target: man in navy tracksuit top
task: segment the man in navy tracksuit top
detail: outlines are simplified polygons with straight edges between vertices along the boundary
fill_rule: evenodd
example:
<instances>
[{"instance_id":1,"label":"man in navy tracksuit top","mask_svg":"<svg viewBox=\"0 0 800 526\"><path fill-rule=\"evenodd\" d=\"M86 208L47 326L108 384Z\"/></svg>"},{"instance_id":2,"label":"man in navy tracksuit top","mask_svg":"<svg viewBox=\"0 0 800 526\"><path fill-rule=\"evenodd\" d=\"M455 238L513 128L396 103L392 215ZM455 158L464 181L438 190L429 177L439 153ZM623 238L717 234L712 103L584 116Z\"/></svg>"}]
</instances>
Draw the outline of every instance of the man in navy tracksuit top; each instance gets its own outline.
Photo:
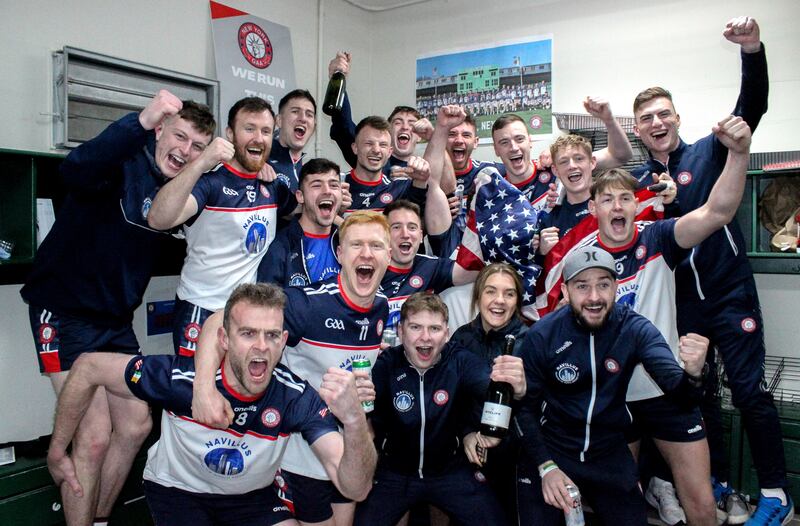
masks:
<instances>
[{"instance_id":1,"label":"man in navy tracksuit top","mask_svg":"<svg viewBox=\"0 0 800 526\"><path fill-rule=\"evenodd\" d=\"M599 247L584 247L566 256L562 291L570 305L545 317L528 331L522 347L528 390L515 421L524 449L518 472L518 496L520 524L537 525L558 524L573 504L566 485L574 485L606 525L647 525L645 507L634 460L625 442L624 430L632 422L624 401L635 365L640 363L675 403L690 406L697 403L702 395L702 373L708 341L701 336L683 337L680 344L680 356L686 367L682 370L659 330L645 318L615 301L617 284L614 258Z\"/></svg>"},{"instance_id":2,"label":"man in navy tracksuit top","mask_svg":"<svg viewBox=\"0 0 800 526\"><path fill-rule=\"evenodd\" d=\"M758 297L741 230L737 222L733 221L693 250L691 257L676 270L679 331L699 332L709 337L722 355L734 405L741 411L749 442L763 496L761 507L778 503L786 509L777 512L783 521L790 514L784 490L787 485L783 448L777 412L771 396L765 389L763 365L765 354L763 326ZM637 133L651 153L651 159L632 174L646 182L652 173L668 172L677 183L677 203L681 215L700 207L706 200L725 163L726 149L712 134L691 145L683 142L678 135L679 118L672 103L670 93L660 88L652 88L639 94L634 103ZM768 81L766 58L757 23L748 16L729 21L724 33L727 39L741 46L742 79L740 92L734 114L741 116L754 130L767 108ZM704 416L708 424L712 458L712 472L721 482L728 479L719 413L719 401L704 405ZM717 482L714 495L719 499L731 493Z\"/></svg>"},{"instance_id":3,"label":"man in navy tracksuit top","mask_svg":"<svg viewBox=\"0 0 800 526\"><path fill-rule=\"evenodd\" d=\"M69 191L52 230L39 248L31 273L21 293L30 308L30 317L41 372L49 375L55 389L59 393L74 360L82 353L101 350L136 354L140 352L131 324L134 311L140 304L158 258L163 257L164 247L170 236L150 228L146 222L150 206L160 186L183 170L186 164L198 157L211 139L215 125L213 116L204 106L182 101L162 89L139 114L132 113L112 124L99 135L71 152L61 165L61 173ZM63 498L65 514L69 523L89 523L93 518L108 516L133 459L150 428L149 412L110 394L107 404L97 399L81 423L73 449L78 467L83 474L84 499L65 491ZM108 405L114 409L113 434Z\"/></svg>"},{"instance_id":4,"label":"man in navy tracksuit top","mask_svg":"<svg viewBox=\"0 0 800 526\"><path fill-rule=\"evenodd\" d=\"M418 293L411 296L403 306L399 331L404 345L391 348L380 355L372 371L376 394L375 409L369 416L380 448L379 464L373 489L367 499L357 507L354 525L358 526L393 525L414 505L421 502L433 504L448 513L460 524L477 524L498 525L506 524L505 516L484 478L469 465L460 445L463 431L468 427L463 410L464 405L484 398L490 376L490 367L475 355L456 345L448 345L447 307L435 294ZM521 359L511 356L500 356L491 369L492 380L510 382L518 399L525 393L525 382Z\"/></svg>"},{"instance_id":5,"label":"man in navy tracksuit top","mask_svg":"<svg viewBox=\"0 0 800 526\"><path fill-rule=\"evenodd\" d=\"M342 201L342 188L339 176L339 166L331 161L322 158L309 161L300 171L300 185L295 197L301 205L301 215L292 220L287 227L279 231L260 263L257 276L257 282L272 282L285 286L305 286L321 281L338 274L340 267L336 254L336 230L333 224Z\"/></svg>"}]
</instances>

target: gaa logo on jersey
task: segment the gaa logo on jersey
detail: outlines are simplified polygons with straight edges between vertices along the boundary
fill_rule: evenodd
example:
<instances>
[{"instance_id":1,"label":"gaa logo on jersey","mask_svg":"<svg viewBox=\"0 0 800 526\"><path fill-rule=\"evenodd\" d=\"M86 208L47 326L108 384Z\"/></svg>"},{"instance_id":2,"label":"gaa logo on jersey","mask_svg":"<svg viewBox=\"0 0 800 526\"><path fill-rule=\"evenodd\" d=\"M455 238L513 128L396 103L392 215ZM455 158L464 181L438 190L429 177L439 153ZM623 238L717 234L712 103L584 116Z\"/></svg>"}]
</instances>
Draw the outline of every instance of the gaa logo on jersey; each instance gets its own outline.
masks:
<instances>
[{"instance_id":1,"label":"gaa logo on jersey","mask_svg":"<svg viewBox=\"0 0 800 526\"><path fill-rule=\"evenodd\" d=\"M402 412L406 412L410 410L413 406L414 402L414 396L409 392L404 390L395 394L393 404L397 411Z\"/></svg>"},{"instance_id":2,"label":"gaa logo on jersey","mask_svg":"<svg viewBox=\"0 0 800 526\"><path fill-rule=\"evenodd\" d=\"M141 214L143 219L146 219L148 215L150 209L152 205L152 201L150 197L147 197L143 202L141 210Z\"/></svg>"},{"instance_id":3,"label":"gaa logo on jersey","mask_svg":"<svg viewBox=\"0 0 800 526\"><path fill-rule=\"evenodd\" d=\"M188 342L193 342L191 343L197 342L201 331L201 326L196 323L191 323L186 326L184 333L184 336Z\"/></svg>"},{"instance_id":4,"label":"gaa logo on jersey","mask_svg":"<svg viewBox=\"0 0 800 526\"><path fill-rule=\"evenodd\" d=\"M558 380L562 383L567 384L571 384L577 381L579 376L578 367L572 364L568 363L563 363L557 366L555 375Z\"/></svg>"},{"instance_id":5,"label":"gaa logo on jersey","mask_svg":"<svg viewBox=\"0 0 800 526\"><path fill-rule=\"evenodd\" d=\"M249 22L241 25L238 31L238 44L241 52L246 61L258 69L264 69L270 66L273 58L273 49L270 40L267 35L261 27L253 23Z\"/></svg>"},{"instance_id":6,"label":"gaa logo on jersey","mask_svg":"<svg viewBox=\"0 0 800 526\"><path fill-rule=\"evenodd\" d=\"M741 328L746 332L751 333L755 331L757 327L756 321L750 317L746 317L741 322Z\"/></svg>"},{"instance_id":7,"label":"gaa logo on jersey","mask_svg":"<svg viewBox=\"0 0 800 526\"><path fill-rule=\"evenodd\" d=\"M409 285L414 288L418 289L422 287L424 283L424 281L422 277L418 275L413 275L409 280Z\"/></svg>"},{"instance_id":8,"label":"gaa logo on jersey","mask_svg":"<svg viewBox=\"0 0 800 526\"><path fill-rule=\"evenodd\" d=\"M264 410L261 416L261 421L266 427L273 428L279 424L281 419L280 414L277 409L271 407Z\"/></svg>"},{"instance_id":9,"label":"gaa logo on jersey","mask_svg":"<svg viewBox=\"0 0 800 526\"><path fill-rule=\"evenodd\" d=\"M552 176L550 172L544 171L540 173L538 178L540 183L545 184L549 183L550 181Z\"/></svg>"},{"instance_id":10,"label":"gaa logo on jersey","mask_svg":"<svg viewBox=\"0 0 800 526\"><path fill-rule=\"evenodd\" d=\"M388 204L392 202L393 198L392 194L391 194L387 192L380 195L379 198L380 202L384 204Z\"/></svg>"},{"instance_id":11,"label":"gaa logo on jersey","mask_svg":"<svg viewBox=\"0 0 800 526\"><path fill-rule=\"evenodd\" d=\"M40 343L44 344L48 344L52 342L55 338L57 333L56 329L52 325L45 323L40 326L39 331L39 339Z\"/></svg>"},{"instance_id":12,"label":"gaa logo on jersey","mask_svg":"<svg viewBox=\"0 0 800 526\"><path fill-rule=\"evenodd\" d=\"M645 257L647 253L647 248L643 245L639 245L641 246L638 246L635 252L635 256L637 260L641 260Z\"/></svg>"},{"instance_id":13,"label":"gaa logo on jersey","mask_svg":"<svg viewBox=\"0 0 800 526\"><path fill-rule=\"evenodd\" d=\"M682 171L684 172L680 172L677 176L676 179L678 183L684 186L689 184L692 180L692 175L691 173L687 171Z\"/></svg>"},{"instance_id":14,"label":"gaa logo on jersey","mask_svg":"<svg viewBox=\"0 0 800 526\"><path fill-rule=\"evenodd\" d=\"M539 129L541 128L543 124L543 120L541 116L539 115L533 115L529 120L530 127L533 129Z\"/></svg>"},{"instance_id":15,"label":"gaa logo on jersey","mask_svg":"<svg viewBox=\"0 0 800 526\"><path fill-rule=\"evenodd\" d=\"M259 184L259 190L263 197L268 199L270 198L270 194L268 190L265 185L261 184L260 186Z\"/></svg>"},{"instance_id":16,"label":"gaa logo on jersey","mask_svg":"<svg viewBox=\"0 0 800 526\"><path fill-rule=\"evenodd\" d=\"M613 374L619 373L620 369L619 363L615 360L611 358L607 358L604 362L604 366L607 371Z\"/></svg>"},{"instance_id":17,"label":"gaa logo on jersey","mask_svg":"<svg viewBox=\"0 0 800 526\"><path fill-rule=\"evenodd\" d=\"M436 405L441 406L445 405L449 399L449 395L447 391L441 389L434 392L433 396L433 400Z\"/></svg>"}]
</instances>

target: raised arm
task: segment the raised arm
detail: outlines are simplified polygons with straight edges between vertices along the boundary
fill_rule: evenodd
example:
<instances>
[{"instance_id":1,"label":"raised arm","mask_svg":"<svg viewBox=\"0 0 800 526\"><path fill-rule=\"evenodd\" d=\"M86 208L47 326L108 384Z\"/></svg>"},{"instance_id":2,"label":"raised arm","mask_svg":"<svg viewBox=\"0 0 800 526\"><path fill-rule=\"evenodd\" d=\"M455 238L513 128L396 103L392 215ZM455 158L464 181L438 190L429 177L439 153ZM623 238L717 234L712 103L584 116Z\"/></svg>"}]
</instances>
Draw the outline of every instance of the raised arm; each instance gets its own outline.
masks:
<instances>
[{"instance_id":1,"label":"raised arm","mask_svg":"<svg viewBox=\"0 0 800 526\"><path fill-rule=\"evenodd\" d=\"M751 141L751 132L746 122L740 117L728 116L713 127L714 134L721 143L728 148L727 161L720 176L715 183L707 201L703 206L678 219L675 225L675 240L682 248L690 248L700 243L713 233L731 221L735 215L743 194L749 160L749 149Z\"/></svg>"},{"instance_id":2,"label":"raised arm","mask_svg":"<svg viewBox=\"0 0 800 526\"><path fill-rule=\"evenodd\" d=\"M742 73L740 91L733 114L743 118L754 132L767 108L768 102L769 83L767 65L764 47L760 39L760 29L755 19L745 16L741 16L728 20L722 35L729 41L739 45L741 49Z\"/></svg>"},{"instance_id":3,"label":"raised arm","mask_svg":"<svg viewBox=\"0 0 800 526\"><path fill-rule=\"evenodd\" d=\"M608 146L593 153L597 162L596 169L607 169L621 166L632 158L633 154L632 148L626 134L613 115L608 101L602 98L587 96L583 103L584 107L589 114L601 120L607 129Z\"/></svg>"},{"instance_id":4,"label":"raised arm","mask_svg":"<svg viewBox=\"0 0 800 526\"><path fill-rule=\"evenodd\" d=\"M364 411L360 403L353 374L345 370L333 367L323 377L319 392L320 396L343 425L342 433L329 433L316 440L311 447L322 463L329 477L343 495L357 501L363 500L369 493L377 460L377 453L373 444Z\"/></svg>"},{"instance_id":5,"label":"raised arm","mask_svg":"<svg viewBox=\"0 0 800 526\"><path fill-rule=\"evenodd\" d=\"M443 233L449 229L452 222L448 200L442 188L442 177L448 166L455 181L452 172L452 165L446 162L447 155L446 150L447 141L450 130L464 121L466 114L461 106L452 105L440 107L437 117L436 124L430 137L424 156L429 161L431 168L431 173L428 187L425 212L425 225L428 235L437 235Z\"/></svg>"},{"instance_id":6,"label":"raised arm","mask_svg":"<svg viewBox=\"0 0 800 526\"><path fill-rule=\"evenodd\" d=\"M355 124L352 117L352 112L348 94L345 91L345 96L341 112L331 116L330 138L334 140L339 148L345 160L351 167L355 168L357 163L357 158L352 149L352 144L355 140ZM351 58L350 53L339 51L336 55L330 62L328 68L329 78L337 71L341 72L347 77L349 73Z\"/></svg>"},{"instance_id":7,"label":"raised arm","mask_svg":"<svg viewBox=\"0 0 800 526\"><path fill-rule=\"evenodd\" d=\"M225 352L221 344L221 336L223 316L223 311L218 311L209 317L203 325L194 358L195 362L195 379L193 383L192 416L198 422L218 428L226 428L232 423L234 415L229 402L222 396L216 388L216 373L224 357Z\"/></svg>"},{"instance_id":8,"label":"raised arm","mask_svg":"<svg viewBox=\"0 0 800 526\"><path fill-rule=\"evenodd\" d=\"M199 157L186 166L179 174L161 188L154 199L147 217L149 225L154 229L165 230L182 224L197 213L198 204L191 192L197 182L204 173L215 167L221 162L228 161L234 156L234 146L224 138L216 137Z\"/></svg>"},{"instance_id":9,"label":"raised arm","mask_svg":"<svg viewBox=\"0 0 800 526\"><path fill-rule=\"evenodd\" d=\"M140 358L116 353L98 353L83 353L74 364L59 396L53 432L47 457L48 467L57 485L66 482L77 496L82 496L83 491L77 478L72 460L67 455L66 450L73 438L76 430L88 407L97 388L101 385L109 392L121 397L131 399L136 399L128 388L124 376L125 368L131 360Z\"/></svg>"}]
</instances>

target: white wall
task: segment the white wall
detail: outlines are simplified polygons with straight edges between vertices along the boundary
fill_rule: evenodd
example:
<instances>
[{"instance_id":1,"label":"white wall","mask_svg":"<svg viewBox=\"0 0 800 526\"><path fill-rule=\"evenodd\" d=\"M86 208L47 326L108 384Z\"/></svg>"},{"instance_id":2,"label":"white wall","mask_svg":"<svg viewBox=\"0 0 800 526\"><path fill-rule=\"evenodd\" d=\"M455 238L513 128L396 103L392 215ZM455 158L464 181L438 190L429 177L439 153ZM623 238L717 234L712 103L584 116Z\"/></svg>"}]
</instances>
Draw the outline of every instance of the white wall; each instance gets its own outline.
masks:
<instances>
[{"instance_id":1,"label":"white wall","mask_svg":"<svg viewBox=\"0 0 800 526\"><path fill-rule=\"evenodd\" d=\"M354 58L348 85L356 118L372 113L387 114L394 105L414 103L415 57L420 54L547 34L553 34L554 111L581 112L580 100L589 93L607 96L618 115L628 115L634 94L643 87L660 83L672 90L684 123L681 134L690 141L706 134L711 124L732 108L739 87L739 61L736 48L721 37L723 23L732 16L746 13L760 20L770 62L771 86L770 108L754 139L754 152L800 149L792 124L800 120L796 94L800 92L800 71L797 67L800 39L795 23L800 11L797 0L773 0L769 2L665 0L658 1L528 0L477 3L469 0L440 0L379 14L362 12L340 0L322 0L322 71L337 49L349 50ZM52 112L50 52L68 45L196 75L215 77L208 2L197 0L159 0L129 3L121 0L32 0L18 3L5 2L0 24L0 60L3 76L0 95L0 147L42 151L50 149L51 122L44 114ZM25 304L18 297L19 286L0 286L0 401L0 442L26 439L49 433L53 400L48 381L38 375ZM222 0L226 4L291 28L298 84L318 94L318 70L318 2L314 0ZM767 327L767 343L771 354L795 353L793 312L800 310L800 276L757 276ZM141 309L136 318L136 331L147 352L168 352L168 337L146 338ZM144 301L172 298L174 277L154 280ZM341 159L327 136L329 121L320 115L318 153ZM492 158L491 148L482 147L478 158Z\"/></svg>"},{"instance_id":2,"label":"white wall","mask_svg":"<svg viewBox=\"0 0 800 526\"><path fill-rule=\"evenodd\" d=\"M52 112L51 52L68 45L112 56L209 78L215 77L209 3L201 0L165 0L145 2L131 2L120 0L33 0L26 2L3 2L3 15L0 19L0 61L3 79L0 88L0 148L51 151L51 120L45 114ZM19 285L0 286L0 385L0 443L33 438L50 433L54 398L48 379L39 375L25 304L19 297ZM298 86L317 93L318 51L318 0L222 0L222 3L290 27ZM327 63L337 49L348 49L361 59L359 71L353 73L353 94L361 100L369 100L369 33L352 30L369 26L368 14L338 0L324 0L323 39L324 71L323 90L327 79ZM144 306L136 312L135 330L145 353L171 352L171 341L167 335L146 337ZM143 302L173 299L176 282L175 277L154 279ZM330 121L320 113L320 153L341 160L337 147L327 138Z\"/></svg>"},{"instance_id":3,"label":"white wall","mask_svg":"<svg viewBox=\"0 0 800 526\"><path fill-rule=\"evenodd\" d=\"M416 56L461 48L492 46L496 42L549 34L553 37L553 111L582 112L581 100L590 93L607 97L616 115L632 115L632 100L641 89L658 84L672 91L677 109L682 118L681 136L690 143L710 132L711 125L733 109L740 86L739 48L721 37L725 22L734 16L747 15L758 19L767 52L770 76L770 106L754 137L752 151L800 150L800 139L796 130L800 117L797 95L800 91L800 33L795 25L800 13L798 0L772 0L764 3L741 0L677 0L643 1L609 0L512 0L478 3L465 0L443 0L376 15L372 30L374 35L372 91L377 98L372 109L379 114L386 114L398 103L413 104ZM800 275L758 275L757 280L765 321L768 354L798 356L796 323L791 323L800 309ZM495 159L491 146L480 146L476 159ZM533 146L537 152L548 144L543 141Z\"/></svg>"}]
</instances>

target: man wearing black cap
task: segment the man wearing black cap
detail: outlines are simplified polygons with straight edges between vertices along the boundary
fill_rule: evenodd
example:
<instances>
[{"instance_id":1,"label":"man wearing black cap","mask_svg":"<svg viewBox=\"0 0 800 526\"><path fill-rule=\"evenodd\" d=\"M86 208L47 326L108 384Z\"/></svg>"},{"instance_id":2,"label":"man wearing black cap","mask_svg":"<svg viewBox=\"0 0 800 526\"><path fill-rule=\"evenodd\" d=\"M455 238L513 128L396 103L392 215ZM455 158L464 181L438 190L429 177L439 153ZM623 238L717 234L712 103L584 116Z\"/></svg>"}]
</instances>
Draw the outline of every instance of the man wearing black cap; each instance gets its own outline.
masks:
<instances>
[{"instance_id":1,"label":"man wearing black cap","mask_svg":"<svg viewBox=\"0 0 800 526\"><path fill-rule=\"evenodd\" d=\"M605 524L646 524L645 505L634 460L624 440L624 430L631 422L625 403L626 392L635 366L640 363L675 404L694 406L702 394L702 375L708 340L692 334L680 338L680 358L684 363L684 370L677 362L664 338L653 324L627 306L615 302L617 282L614 258L600 247L590 246L576 250L565 258L562 291L570 306L543 318L526 335L522 354L528 386L527 393L516 421L523 443L523 451L518 470L518 497L521 524L555 524L574 504L566 486L575 486Z\"/></svg>"}]
</instances>

